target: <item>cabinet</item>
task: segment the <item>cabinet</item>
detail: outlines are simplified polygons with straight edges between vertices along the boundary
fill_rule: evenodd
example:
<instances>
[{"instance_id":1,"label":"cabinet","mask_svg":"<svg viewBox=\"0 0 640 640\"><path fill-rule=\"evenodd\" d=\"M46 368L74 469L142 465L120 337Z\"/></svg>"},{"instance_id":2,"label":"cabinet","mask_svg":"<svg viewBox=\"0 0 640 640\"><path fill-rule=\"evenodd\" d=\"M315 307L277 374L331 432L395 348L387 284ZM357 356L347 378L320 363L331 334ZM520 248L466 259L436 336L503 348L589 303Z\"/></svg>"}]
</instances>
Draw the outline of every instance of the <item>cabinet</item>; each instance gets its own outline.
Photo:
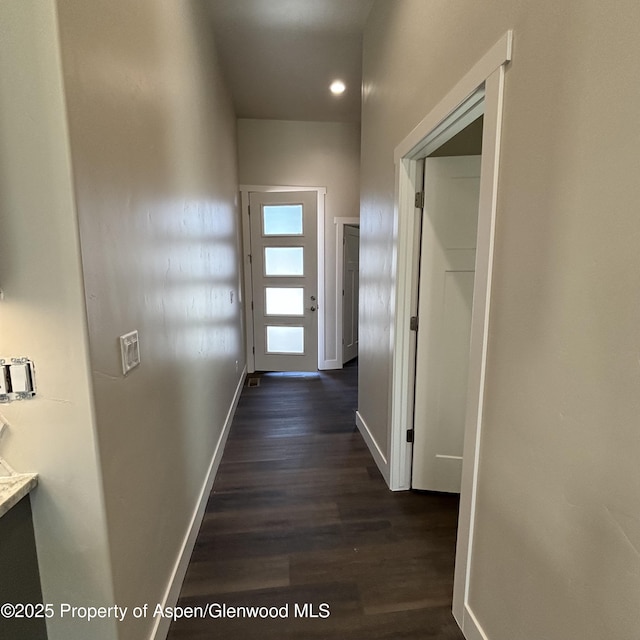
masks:
<instances>
[{"instance_id":1,"label":"cabinet","mask_svg":"<svg viewBox=\"0 0 640 640\"><path fill-rule=\"evenodd\" d=\"M33 604L42 603L42 594L38 567L29 495L26 495L0 518L0 605L4 603L29 603ZM0 616L0 638L15 640L47 640L46 624L44 618L34 619L23 618L6 619Z\"/></svg>"}]
</instances>

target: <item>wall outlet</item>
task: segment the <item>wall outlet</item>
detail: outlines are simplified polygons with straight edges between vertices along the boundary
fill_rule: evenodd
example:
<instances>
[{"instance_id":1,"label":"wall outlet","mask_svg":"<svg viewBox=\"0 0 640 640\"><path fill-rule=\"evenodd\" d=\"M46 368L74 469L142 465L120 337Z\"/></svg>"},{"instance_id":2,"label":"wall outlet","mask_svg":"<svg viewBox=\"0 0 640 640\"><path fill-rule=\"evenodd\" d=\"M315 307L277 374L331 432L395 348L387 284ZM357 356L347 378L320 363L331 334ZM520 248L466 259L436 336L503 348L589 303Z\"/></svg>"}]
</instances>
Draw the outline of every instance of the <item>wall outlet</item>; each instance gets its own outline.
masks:
<instances>
[{"instance_id":1,"label":"wall outlet","mask_svg":"<svg viewBox=\"0 0 640 640\"><path fill-rule=\"evenodd\" d=\"M119 337L120 344L122 367L123 375L125 375L132 369L140 364L140 356L138 332L135 330L123 335Z\"/></svg>"}]
</instances>

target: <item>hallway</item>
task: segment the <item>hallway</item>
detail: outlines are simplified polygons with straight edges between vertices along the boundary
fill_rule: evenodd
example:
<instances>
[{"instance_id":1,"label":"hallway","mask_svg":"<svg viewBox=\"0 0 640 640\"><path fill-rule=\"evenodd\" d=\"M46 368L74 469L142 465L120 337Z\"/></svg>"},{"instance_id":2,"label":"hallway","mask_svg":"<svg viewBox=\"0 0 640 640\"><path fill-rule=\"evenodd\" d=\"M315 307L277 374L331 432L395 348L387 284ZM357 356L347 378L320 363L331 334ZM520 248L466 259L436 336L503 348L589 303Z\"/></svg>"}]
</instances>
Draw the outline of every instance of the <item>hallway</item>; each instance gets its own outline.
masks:
<instances>
[{"instance_id":1,"label":"hallway","mask_svg":"<svg viewBox=\"0 0 640 640\"><path fill-rule=\"evenodd\" d=\"M266 606L281 609L275 619L235 618L185 619L172 623L168 640L208 640L212 638L329 640L463 638L450 612L458 496L389 492L354 424L357 395L357 365L351 364L341 370L311 374L263 374L258 387L245 386L178 603L182 607L212 604L233 607Z\"/></svg>"}]
</instances>

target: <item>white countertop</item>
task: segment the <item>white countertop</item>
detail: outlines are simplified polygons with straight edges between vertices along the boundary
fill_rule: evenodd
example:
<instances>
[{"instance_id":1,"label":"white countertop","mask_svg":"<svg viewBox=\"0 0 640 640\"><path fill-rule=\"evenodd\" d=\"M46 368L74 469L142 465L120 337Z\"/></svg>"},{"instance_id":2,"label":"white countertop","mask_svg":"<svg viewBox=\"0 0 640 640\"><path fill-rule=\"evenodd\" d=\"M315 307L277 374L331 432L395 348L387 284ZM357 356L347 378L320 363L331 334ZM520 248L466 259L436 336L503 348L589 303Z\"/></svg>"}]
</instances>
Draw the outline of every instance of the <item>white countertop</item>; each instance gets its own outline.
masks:
<instances>
[{"instance_id":1,"label":"white countertop","mask_svg":"<svg viewBox=\"0 0 640 640\"><path fill-rule=\"evenodd\" d=\"M15 473L0 457L0 518L33 489L37 486L38 478L37 474L33 473Z\"/></svg>"}]
</instances>

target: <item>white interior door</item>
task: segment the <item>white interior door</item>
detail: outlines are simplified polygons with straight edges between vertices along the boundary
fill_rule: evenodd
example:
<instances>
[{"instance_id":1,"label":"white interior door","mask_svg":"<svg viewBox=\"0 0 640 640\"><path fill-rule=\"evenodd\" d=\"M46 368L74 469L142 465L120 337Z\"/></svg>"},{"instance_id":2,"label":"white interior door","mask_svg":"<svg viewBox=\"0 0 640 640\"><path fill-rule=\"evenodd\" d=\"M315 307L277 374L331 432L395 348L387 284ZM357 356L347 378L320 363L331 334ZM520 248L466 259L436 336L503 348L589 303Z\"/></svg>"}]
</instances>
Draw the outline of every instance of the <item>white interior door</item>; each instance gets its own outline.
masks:
<instances>
[{"instance_id":1,"label":"white interior door","mask_svg":"<svg viewBox=\"0 0 640 640\"><path fill-rule=\"evenodd\" d=\"M359 246L360 232L359 227L348 225L344 226L343 285L343 356L342 360L343 364L358 356L358 319L359 309L358 305L359 287Z\"/></svg>"},{"instance_id":2,"label":"white interior door","mask_svg":"<svg viewBox=\"0 0 640 640\"><path fill-rule=\"evenodd\" d=\"M416 362L412 488L450 492L460 492L465 420L469 349L474 280L480 175L480 156L425 158L425 203L423 215L418 310L419 321L416 351Z\"/></svg>"},{"instance_id":3,"label":"white interior door","mask_svg":"<svg viewBox=\"0 0 640 640\"><path fill-rule=\"evenodd\" d=\"M258 371L316 371L318 362L317 283L317 202L315 192L250 192L250 210L251 258L255 367Z\"/></svg>"}]
</instances>

